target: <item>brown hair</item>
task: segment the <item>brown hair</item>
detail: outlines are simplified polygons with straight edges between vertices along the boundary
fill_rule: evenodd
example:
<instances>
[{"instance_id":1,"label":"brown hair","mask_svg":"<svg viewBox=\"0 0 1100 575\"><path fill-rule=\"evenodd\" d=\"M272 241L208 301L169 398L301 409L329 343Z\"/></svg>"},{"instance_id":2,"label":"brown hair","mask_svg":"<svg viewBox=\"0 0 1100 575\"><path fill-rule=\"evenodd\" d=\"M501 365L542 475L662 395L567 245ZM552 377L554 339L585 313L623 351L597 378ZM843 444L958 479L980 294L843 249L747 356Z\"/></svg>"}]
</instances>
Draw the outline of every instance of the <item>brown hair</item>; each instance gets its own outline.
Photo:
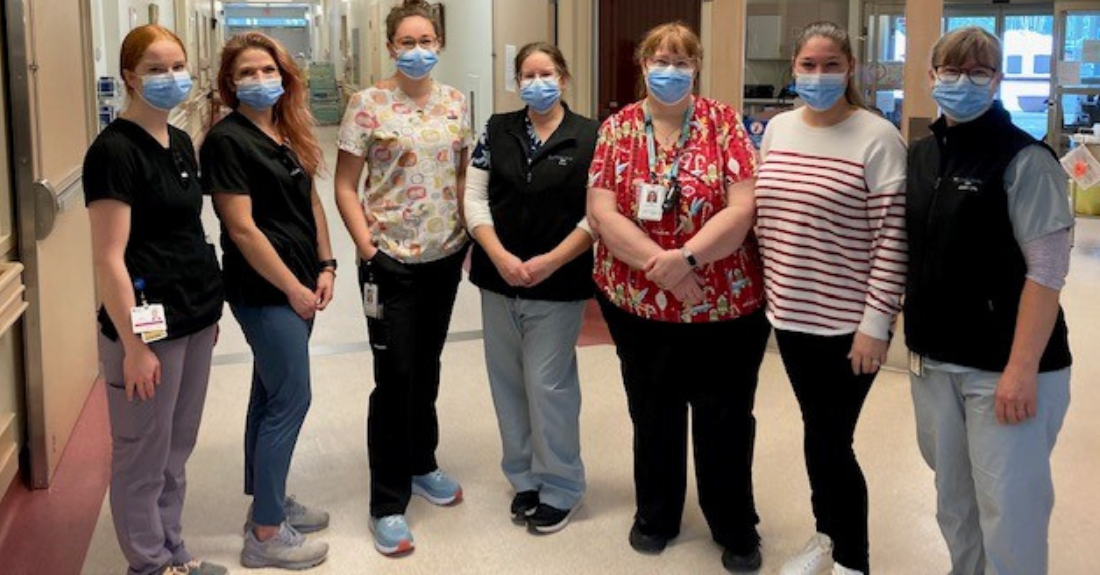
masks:
<instances>
[{"instance_id":1,"label":"brown hair","mask_svg":"<svg viewBox=\"0 0 1100 575\"><path fill-rule=\"evenodd\" d=\"M969 26L952 31L940 38L934 46L932 52L932 68L948 65L959 66L963 65L970 59L996 70L1000 67L1002 60L1002 48L1000 40L996 36L977 26Z\"/></svg>"},{"instance_id":2,"label":"brown hair","mask_svg":"<svg viewBox=\"0 0 1100 575\"><path fill-rule=\"evenodd\" d=\"M444 40L442 32L442 25L437 14L430 4L424 0L404 0L401 5L392 7L386 19L386 25L387 41L392 43L395 39L399 25L406 18L419 16L428 20L432 25L440 46L444 46Z\"/></svg>"},{"instance_id":3,"label":"brown hair","mask_svg":"<svg viewBox=\"0 0 1100 575\"><path fill-rule=\"evenodd\" d=\"M677 21L659 25L648 31L639 44L636 51L636 59L641 66L645 60L653 56L662 46L667 45L669 49L685 54L694 60L698 70L703 58L703 51L702 44L699 38L691 28L681 21Z\"/></svg>"},{"instance_id":4,"label":"brown hair","mask_svg":"<svg viewBox=\"0 0 1100 575\"><path fill-rule=\"evenodd\" d=\"M285 93L276 103L273 110L275 125L289 141L291 147L300 160L304 169L311 175L316 175L323 166L322 151L312 131L314 120L308 109L306 98L307 94L302 75L294 61L281 45L267 35L257 32L249 32L231 38L225 45L217 78L218 91L223 103L235 110L241 105L236 95L234 76L237 58L248 49L262 50L270 55L278 67Z\"/></svg>"},{"instance_id":5,"label":"brown hair","mask_svg":"<svg viewBox=\"0 0 1100 575\"><path fill-rule=\"evenodd\" d=\"M792 67L807 43L813 38L822 37L833 41L848 60L850 65L850 76L848 80L845 95L849 104L860 107L865 107L862 95L857 85L856 80L855 68L857 63L852 47L848 32L837 24L827 21L818 21L808 25L802 30L796 43L792 58Z\"/></svg>"},{"instance_id":6,"label":"brown hair","mask_svg":"<svg viewBox=\"0 0 1100 575\"><path fill-rule=\"evenodd\" d=\"M174 42L179 45L186 59L186 48L178 36L170 30L161 26L153 24L149 24L136 27L127 34L122 43L120 51L120 72L127 70L134 72L148 48L155 42L165 40ZM133 89L126 84L127 93L132 93Z\"/></svg>"},{"instance_id":7,"label":"brown hair","mask_svg":"<svg viewBox=\"0 0 1100 575\"><path fill-rule=\"evenodd\" d=\"M560 49L555 45L544 42L534 42L525 45L520 49L515 58L514 62L517 78L518 79L521 73L522 64L531 56L536 53L543 53L550 57L554 64L560 78L567 81L571 79L571 75L569 71L565 58Z\"/></svg>"},{"instance_id":8,"label":"brown hair","mask_svg":"<svg viewBox=\"0 0 1100 575\"><path fill-rule=\"evenodd\" d=\"M654 56L663 45L672 51L684 54L695 61L696 73L700 71L703 58L703 50L700 38L688 25L681 21L675 21L656 26L648 31L639 43L635 52L635 57L639 66L644 68L645 60ZM637 93L639 98L643 98L648 94L644 74L639 74L638 79ZM697 83L694 89L698 89Z\"/></svg>"}]
</instances>

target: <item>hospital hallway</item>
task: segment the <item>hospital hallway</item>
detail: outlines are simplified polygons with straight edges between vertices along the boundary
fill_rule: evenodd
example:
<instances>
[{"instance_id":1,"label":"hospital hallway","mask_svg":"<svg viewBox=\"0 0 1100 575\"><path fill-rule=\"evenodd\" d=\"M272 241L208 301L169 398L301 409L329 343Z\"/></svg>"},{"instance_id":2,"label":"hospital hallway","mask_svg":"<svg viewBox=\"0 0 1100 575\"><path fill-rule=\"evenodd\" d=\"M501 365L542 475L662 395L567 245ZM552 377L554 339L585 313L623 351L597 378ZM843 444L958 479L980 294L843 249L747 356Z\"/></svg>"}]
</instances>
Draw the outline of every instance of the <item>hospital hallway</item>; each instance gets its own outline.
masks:
<instances>
[{"instance_id":1,"label":"hospital hallway","mask_svg":"<svg viewBox=\"0 0 1100 575\"><path fill-rule=\"evenodd\" d=\"M332 513L331 527L311 536L331 544L329 560L309 573L452 573L463 574L550 573L721 574L720 548L711 541L691 480L681 534L660 557L639 555L626 543L633 512L630 423L614 348L590 325L582 336L579 358L583 393L582 446L589 486L584 502L568 527L556 534L537 537L512 524L507 512L512 493L499 468L500 444L484 366L478 290L463 280L443 357L443 379L438 406L441 425L440 465L464 485L464 503L440 509L415 496L407 514L418 548L408 557L392 560L375 552L368 529L365 424L367 398L373 384L371 359L354 270L352 245L333 203L331 175L319 181L340 266L334 303L318 317L313 336L313 404L301 435L291 472L289 494ZM1100 536L1097 441L1100 435L1100 388L1100 354L1092 353L1094 338L1100 336L1100 308L1093 299L1100 290L1100 220L1079 218L1070 277L1063 295L1075 358L1071 406L1053 457L1056 503L1051 529L1051 574L1095 574ZM947 552L935 521L933 476L918 454L907 374L892 368L878 376L864 410L855 441L870 491L871 566L876 572L894 575L925 575L949 571ZM199 442L188 466L188 493L184 521L187 544L195 555L229 567L232 573L269 573L240 567L241 528L249 501L242 493L242 441L252 358L238 326L227 311L223 319ZM799 550L813 530L798 408L776 352L766 354L757 397L756 495L763 541L764 573L775 573L786 557ZM125 564L114 535L107 497L100 491L93 532L81 573L91 575L123 573ZM86 421L104 392L99 386L88 401L80 444L109 454L105 413ZM24 542L49 554L83 553L78 535L70 545L57 545L57 540ZM335 168L335 127L318 128L330 172ZM78 471L63 467L81 459L69 455L58 473L93 473L105 480L106 461ZM0 573L37 573L12 568L5 557ZM217 233L214 217L208 213L207 232Z\"/></svg>"}]
</instances>

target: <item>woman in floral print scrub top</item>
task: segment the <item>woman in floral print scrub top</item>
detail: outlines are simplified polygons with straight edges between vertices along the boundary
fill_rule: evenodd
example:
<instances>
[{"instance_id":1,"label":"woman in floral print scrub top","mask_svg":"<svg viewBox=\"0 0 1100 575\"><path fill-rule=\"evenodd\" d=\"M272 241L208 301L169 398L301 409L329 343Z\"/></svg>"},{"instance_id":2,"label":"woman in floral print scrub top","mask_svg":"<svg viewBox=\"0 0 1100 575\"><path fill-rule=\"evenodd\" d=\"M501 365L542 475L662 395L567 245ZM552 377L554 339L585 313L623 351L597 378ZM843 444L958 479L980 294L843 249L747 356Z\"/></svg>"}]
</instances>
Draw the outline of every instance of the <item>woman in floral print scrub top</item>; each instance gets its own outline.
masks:
<instances>
[{"instance_id":1,"label":"woman in floral print scrub top","mask_svg":"<svg viewBox=\"0 0 1100 575\"><path fill-rule=\"evenodd\" d=\"M652 29L639 46L637 57L645 75L647 94L643 100L627 106L604 122L590 172L588 204L590 222L599 234L594 273L599 301L617 348L634 431L634 469L637 511L628 541L640 553L658 553L679 533L686 481L688 406L691 410L699 499L715 541L725 548L721 562L730 571L754 571L761 563L751 480L754 432L753 399L769 328L765 317L761 265L752 231L755 159L738 114L725 104L690 94L703 56L697 35L677 22Z\"/></svg>"},{"instance_id":2,"label":"woman in floral print scrub top","mask_svg":"<svg viewBox=\"0 0 1100 575\"><path fill-rule=\"evenodd\" d=\"M461 502L461 487L439 469L435 457L439 434L435 405L440 379L440 360L468 244L460 209L471 134L465 98L459 90L433 82L430 73L443 42L440 23L425 1L408 0L392 9L387 19L388 50L398 65L395 76L352 97L341 126L335 185L337 206L356 245L360 262L359 275L373 356L375 387L369 400L368 445L371 478L370 511L376 549L387 555L411 552L414 540L403 517L411 495L419 494L438 505ZM361 194L357 191L364 167L368 172Z\"/></svg>"}]
</instances>

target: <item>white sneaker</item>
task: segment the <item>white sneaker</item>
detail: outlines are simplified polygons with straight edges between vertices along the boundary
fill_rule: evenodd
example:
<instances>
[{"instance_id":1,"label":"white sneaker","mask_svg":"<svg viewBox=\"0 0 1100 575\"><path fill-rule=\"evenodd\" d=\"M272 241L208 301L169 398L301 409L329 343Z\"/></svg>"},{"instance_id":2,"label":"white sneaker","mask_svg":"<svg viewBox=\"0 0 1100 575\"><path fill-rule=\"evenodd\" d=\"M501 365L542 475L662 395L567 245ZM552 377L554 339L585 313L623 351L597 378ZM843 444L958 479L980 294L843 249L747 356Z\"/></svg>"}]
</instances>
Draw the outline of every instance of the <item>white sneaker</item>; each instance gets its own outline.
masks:
<instances>
[{"instance_id":1,"label":"white sneaker","mask_svg":"<svg viewBox=\"0 0 1100 575\"><path fill-rule=\"evenodd\" d=\"M828 571L830 566L834 567L832 557L833 544L830 537L821 533L815 533L800 552L786 561L780 569L780 575L819 575Z\"/></svg>"},{"instance_id":2,"label":"white sneaker","mask_svg":"<svg viewBox=\"0 0 1100 575\"><path fill-rule=\"evenodd\" d=\"M838 563L834 563L831 575L864 575L862 571L857 570L848 568Z\"/></svg>"}]
</instances>

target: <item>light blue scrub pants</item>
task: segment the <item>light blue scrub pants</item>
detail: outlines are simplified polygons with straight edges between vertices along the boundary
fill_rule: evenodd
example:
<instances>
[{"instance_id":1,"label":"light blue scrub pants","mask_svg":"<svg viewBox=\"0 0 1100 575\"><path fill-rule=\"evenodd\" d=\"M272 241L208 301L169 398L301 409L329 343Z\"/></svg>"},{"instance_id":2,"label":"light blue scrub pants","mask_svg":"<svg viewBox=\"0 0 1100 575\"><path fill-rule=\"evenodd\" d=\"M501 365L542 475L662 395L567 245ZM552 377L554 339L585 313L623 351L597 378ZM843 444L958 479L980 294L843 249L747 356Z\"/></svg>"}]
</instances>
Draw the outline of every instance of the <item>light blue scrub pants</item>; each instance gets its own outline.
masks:
<instances>
[{"instance_id":1,"label":"light blue scrub pants","mask_svg":"<svg viewBox=\"0 0 1100 575\"><path fill-rule=\"evenodd\" d=\"M1048 527L1054 500L1050 458L1069 403L1070 368L1039 374L1037 416L1017 425L1001 425L996 418L994 396L1000 373L981 371L962 372L926 367L923 376L911 375L920 451L934 471L937 491L937 520L948 545L952 564L951 575L1042 575L1048 572Z\"/></svg>"},{"instance_id":2,"label":"light blue scrub pants","mask_svg":"<svg viewBox=\"0 0 1100 575\"><path fill-rule=\"evenodd\" d=\"M481 289L485 354L491 390L498 419L503 449L502 470L516 492L536 490L540 492L540 502L561 509L571 509L579 503L586 488L585 473L580 452L579 423L581 396L575 347L582 321L586 301L562 302L510 298Z\"/></svg>"}]
</instances>

